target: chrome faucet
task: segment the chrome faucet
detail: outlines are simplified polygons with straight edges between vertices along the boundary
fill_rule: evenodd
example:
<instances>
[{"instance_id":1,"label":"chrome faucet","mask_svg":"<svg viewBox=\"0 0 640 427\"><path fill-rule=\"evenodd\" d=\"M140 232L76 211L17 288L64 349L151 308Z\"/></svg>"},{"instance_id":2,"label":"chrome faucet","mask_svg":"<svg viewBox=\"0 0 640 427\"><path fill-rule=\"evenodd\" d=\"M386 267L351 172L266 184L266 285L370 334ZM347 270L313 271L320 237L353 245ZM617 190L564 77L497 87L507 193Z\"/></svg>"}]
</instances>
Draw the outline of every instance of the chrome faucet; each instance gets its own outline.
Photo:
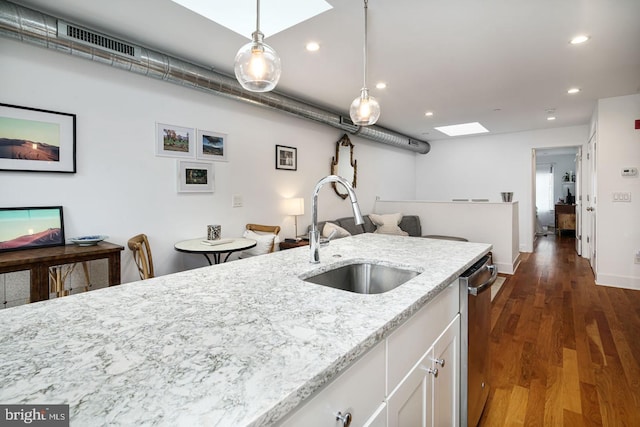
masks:
<instances>
[{"instance_id":1,"label":"chrome faucet","mask_svg":"<svg viewBox=\"0 0 640 427\"><path fill-rule=\"evenodd\" d=\"M334 182L342 184L347 191L351 202L356 225L360 225L364 223L364 220L360 211L355 192L351 184L342 177L335 175L330 175L323 178L317 183L313 193L312 202L312 222L309 237L311 254L310 263L319 263L320 261L319 255L320 239L320 233L318 229L317 209L318 203L318 194L323 185L330 182Z\"/></svg>"}]
</instances>

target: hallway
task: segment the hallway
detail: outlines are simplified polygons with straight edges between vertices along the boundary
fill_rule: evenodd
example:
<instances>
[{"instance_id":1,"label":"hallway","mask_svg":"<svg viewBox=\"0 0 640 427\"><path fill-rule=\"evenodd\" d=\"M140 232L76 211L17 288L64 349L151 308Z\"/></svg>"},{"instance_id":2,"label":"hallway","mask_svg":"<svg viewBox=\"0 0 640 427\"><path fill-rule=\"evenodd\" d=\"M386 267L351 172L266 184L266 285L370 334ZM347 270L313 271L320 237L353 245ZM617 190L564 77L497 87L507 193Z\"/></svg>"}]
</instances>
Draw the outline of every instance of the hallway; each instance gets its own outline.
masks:
<instances>
[{"instance_id":1,"label":"hallway","mask_svg":"<svg viewBox=\"0 0 640 427\"><path fill-rule=\"evenodd\" d=\"M579 257L574 250L575 239L565 236L548 235L537 237L533 254L526 254L515 275L509 277L492 303L491 366L490 393L480 426L520 425L535 426L625 426L640 425L640 292L596 285L588 260Z\"/></svg>"}]
</instances>

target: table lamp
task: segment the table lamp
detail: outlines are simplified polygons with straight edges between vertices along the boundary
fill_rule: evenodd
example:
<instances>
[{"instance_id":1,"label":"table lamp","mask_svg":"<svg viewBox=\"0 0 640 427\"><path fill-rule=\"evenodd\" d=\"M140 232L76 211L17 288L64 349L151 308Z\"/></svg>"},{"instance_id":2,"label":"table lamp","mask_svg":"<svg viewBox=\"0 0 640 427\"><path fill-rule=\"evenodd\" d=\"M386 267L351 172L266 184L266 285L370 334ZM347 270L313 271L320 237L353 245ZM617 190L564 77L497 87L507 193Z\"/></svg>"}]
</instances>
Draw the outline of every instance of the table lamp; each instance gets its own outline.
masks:
<instances>
[{"instance_id":1,"label":"table lamp","mask_svg":"<svg viewBox=\"0 0 640 427\"><path fill-rule=\"evenodd\" d=\"M295 238L297 239L298 234L297 229L297 216L304 215L304 198L292 198L286 200L286 214L294 216L295 224Z\"/></svg>"}]
</instances>

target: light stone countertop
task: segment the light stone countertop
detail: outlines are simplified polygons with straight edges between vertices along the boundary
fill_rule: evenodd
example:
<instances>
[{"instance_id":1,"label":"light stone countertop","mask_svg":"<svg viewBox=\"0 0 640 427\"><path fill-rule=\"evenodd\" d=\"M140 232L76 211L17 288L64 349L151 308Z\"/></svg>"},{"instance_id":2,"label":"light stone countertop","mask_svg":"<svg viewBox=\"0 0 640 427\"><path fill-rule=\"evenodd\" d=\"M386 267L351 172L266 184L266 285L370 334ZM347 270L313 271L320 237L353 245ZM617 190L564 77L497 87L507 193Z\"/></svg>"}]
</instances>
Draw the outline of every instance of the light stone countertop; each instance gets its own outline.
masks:
<instances>
[{"instance_id":1,"label":"light stone countertop","mask_svg":"<svg viewBox=\"0 0 640 427\"><path fill-rule=\"evenodd\" d=\"M70 404L71 426L108 426L152 425L173 426L258 426L274 424L391 332L490 249L491 245L407 237L364 234L333 241L320 250L321 264L310 264L308 246L155 278L0 311L0 403ZM304 282L298 278L356 260L377 262L425 271L414 279L385 294L361 295Z\"/></svg>"}]
</instances>

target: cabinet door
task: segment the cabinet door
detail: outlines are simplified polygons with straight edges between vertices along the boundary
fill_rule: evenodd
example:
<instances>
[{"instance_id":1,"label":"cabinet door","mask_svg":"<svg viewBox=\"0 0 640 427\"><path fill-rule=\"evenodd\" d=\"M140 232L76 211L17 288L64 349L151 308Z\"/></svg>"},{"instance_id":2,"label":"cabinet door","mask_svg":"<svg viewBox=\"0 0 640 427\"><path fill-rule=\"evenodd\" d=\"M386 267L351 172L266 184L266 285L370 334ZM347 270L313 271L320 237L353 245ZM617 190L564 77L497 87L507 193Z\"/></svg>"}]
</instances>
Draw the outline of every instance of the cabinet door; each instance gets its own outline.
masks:
<instances>
[{"instance_id":1,"label":"cabinet door","mask_svg":"<svg viewBox=\"0 0 640 427\"><path fill-rule=\"evenodd\" d=\"M430 349L404 379L387 400L388 422L388 427L403 427L407 426L416 427L424 427L431 426L431 421L432 417L430 408L433 390L432 379L433 375L430 370L431 360L433 356L432 348Z\"/></svg>"},{"instance_id":2,"label":"cabinet door","mask_svg":"<svg viewBox=\"0 0 640 427\"><path fill-rule=\"evenodd\" d=\"M433 402L432 406L433 426L437 427L448 426L458 426L460 422L459 418L460 410L460 401L459 397L460 387L460 316L458 315L433 345L433 367L438 369L438 374L433 379Z\"/></svg>"}]
</instances>

